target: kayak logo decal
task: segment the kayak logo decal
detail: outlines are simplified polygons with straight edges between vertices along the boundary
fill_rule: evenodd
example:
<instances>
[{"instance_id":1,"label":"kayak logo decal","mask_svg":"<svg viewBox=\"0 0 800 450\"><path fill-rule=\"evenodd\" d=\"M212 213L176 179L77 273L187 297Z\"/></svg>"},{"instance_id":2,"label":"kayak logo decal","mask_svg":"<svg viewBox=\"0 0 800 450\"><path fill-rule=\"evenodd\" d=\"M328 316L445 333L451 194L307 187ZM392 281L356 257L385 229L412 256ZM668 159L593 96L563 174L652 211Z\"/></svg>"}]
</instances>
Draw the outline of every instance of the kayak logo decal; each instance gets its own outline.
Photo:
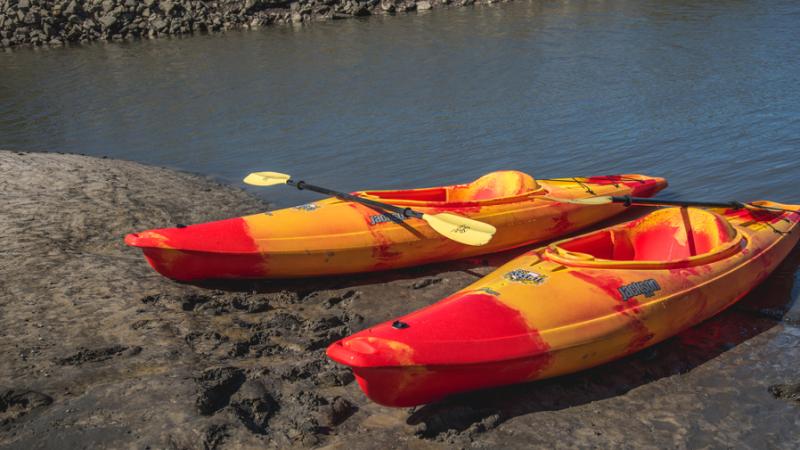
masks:
<instances>
[{"instance_id":1,"label":"kayak logo decal","mask_svg":"<svg viewBox=\"0 0 800 450\"><path fill-rule=\"evenodd\" d=\"M638 295L643 295L646 297L653 297L655 292L661 290L660 285L653 279L646 279L648 280L634 282L627 285L620 286L618 289L622 297L622 301L626 301Z\"/></svg>"},{"instance_id":2,"label":"kayak logo decal","mask_svg":"<svg viewBox=\"0 0 800 450\"><path fill-rule=\"evenodd\" d=\"M397 213L389 213L387 214L381 214L369 216L369 224L374 225L382 223L393 222L402 222L404 219L404 215Z\"/></svg>"},{"instance_id":3,"label":"kayak logo decal","mask_svg":"<svg viewBox=\"0 0 800 450\"><path fill-rule=\"evenodd\" d=\"M513 282L517 282L525 284L530 284L537 285L541 284L545 281L547 277L543 275L536 272L530 271L523 269L516 269L512 271L505 274L504 277L506 279Z\"/></svg>"},{"instance_id":4,"label":"kayak logo decal","mask_svg":"<svg viewBox=\"0 0 800 450\"><path fill-rule=\"evenodd\" d=\"M319 205L318 205L314 203L309 203L307 204L299 205L294 207L294 209L302 210L307 211L313 211L319 208Z\"/></svg>"}]
</instances>

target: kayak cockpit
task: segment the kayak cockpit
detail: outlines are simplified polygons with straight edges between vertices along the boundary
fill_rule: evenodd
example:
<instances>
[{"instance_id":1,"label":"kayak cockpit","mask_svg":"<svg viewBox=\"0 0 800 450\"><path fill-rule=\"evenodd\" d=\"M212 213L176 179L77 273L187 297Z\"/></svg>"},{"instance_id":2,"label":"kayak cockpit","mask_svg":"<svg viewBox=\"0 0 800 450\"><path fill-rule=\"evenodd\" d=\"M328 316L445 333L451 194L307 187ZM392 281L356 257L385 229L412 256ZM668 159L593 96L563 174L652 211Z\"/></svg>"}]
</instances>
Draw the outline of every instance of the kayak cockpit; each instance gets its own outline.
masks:
<instances>
[{"instance_id":1,"label":"kayak cockpit","mask_svg":"<svg viewBox=\"0 0 800 450\"><path fill-rule=\"evenodd\" d=\"M429 188L402 190L368 191L359 194L363 197L372 198L396 204L401 203L437 203L442 204L461 203L489 202L504 199L512 199L533 194L543 194L544 190L532 176L519 171L496 171L485 175L470 183L459 185Z\"/></svg>"},{"instance_id":2,"label":"kayak cockpit","mask_svg":"<svg viewBox=\"0 0 800 450\"><path fill-rule=\"evenodd\" d=\"M675 265L694 265L722 259L741 249L744 237L725 218L713 212L694 208L665 208L651 213L639 219L619 227L611 228L553 244L544 253L548 259L569 266L663 268Z\"/></svg>"}]
</instances>

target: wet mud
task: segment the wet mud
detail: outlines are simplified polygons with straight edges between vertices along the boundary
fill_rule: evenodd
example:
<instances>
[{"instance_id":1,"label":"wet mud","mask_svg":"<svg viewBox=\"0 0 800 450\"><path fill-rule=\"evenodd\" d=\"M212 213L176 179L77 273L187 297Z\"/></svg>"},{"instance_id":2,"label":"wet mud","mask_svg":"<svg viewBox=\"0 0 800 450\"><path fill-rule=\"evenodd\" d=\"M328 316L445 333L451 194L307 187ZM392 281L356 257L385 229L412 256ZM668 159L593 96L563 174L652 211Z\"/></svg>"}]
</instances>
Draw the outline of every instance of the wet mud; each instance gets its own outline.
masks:
<instances>
[{"instance_id":1,"label":"wet mud","mask_svg":"<svg viewBox=\"0 0 800 450\"><path fill-rule=\"evenodd\" d=\"M149 268L138 250L125 247L121 238L130 231L237 216L267 209L267 205L243 192L197 176L126 162L71 155L0 152L0 193L6 204L0 211L0 244L3 251L0 273L0 448L120 447L194 449L304 447L362 448L541 447L750 447L795 448L799 445L800 410L797 363L800 359L799 250L795 250L772 277L728 311L665 342L615 362L588 371L545 381L464 394L422 407L393 409L371 403L362 394L349 371L324 357L325 346L344 336L432 303L479 278L522 250L457 262L383 273L330 279L182 284L163 278Z\"/></svg>"}]
</instances>

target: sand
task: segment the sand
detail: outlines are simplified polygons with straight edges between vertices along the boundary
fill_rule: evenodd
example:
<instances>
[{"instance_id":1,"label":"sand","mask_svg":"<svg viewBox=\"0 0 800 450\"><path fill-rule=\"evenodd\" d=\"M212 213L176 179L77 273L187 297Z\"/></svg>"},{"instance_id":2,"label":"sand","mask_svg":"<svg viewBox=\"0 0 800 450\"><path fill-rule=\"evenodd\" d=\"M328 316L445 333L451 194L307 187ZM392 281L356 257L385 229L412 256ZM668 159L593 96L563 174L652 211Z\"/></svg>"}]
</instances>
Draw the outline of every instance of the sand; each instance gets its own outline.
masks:
<instances>
[{"instance_id":1,"label":"sand","mask_svg":"<svg viewBox=\"0 0 800 450\"><path fill-rule=\"evenodd\" d=\"M131 231L232 217L264 210L270 206L240 190L198 176L123 161L47 153L0 152L0 350L0 448L226 448L303 447L365 448L538 447L753 447L796 448L800 443L800 373L800 310L797 284L800 250L796 249L774 275L734 308L670 340L625 359L588 371L551 380L467 394L425 407L394 409L373 404L362 395L349 371L325 358L323 349L337 338L432 303L484 275L515 253L372 275L296 281L269 281L197 286L177 283L160 276L147 265L138 250L126 247L121 238Z\"/></svg>"}]
</instances>

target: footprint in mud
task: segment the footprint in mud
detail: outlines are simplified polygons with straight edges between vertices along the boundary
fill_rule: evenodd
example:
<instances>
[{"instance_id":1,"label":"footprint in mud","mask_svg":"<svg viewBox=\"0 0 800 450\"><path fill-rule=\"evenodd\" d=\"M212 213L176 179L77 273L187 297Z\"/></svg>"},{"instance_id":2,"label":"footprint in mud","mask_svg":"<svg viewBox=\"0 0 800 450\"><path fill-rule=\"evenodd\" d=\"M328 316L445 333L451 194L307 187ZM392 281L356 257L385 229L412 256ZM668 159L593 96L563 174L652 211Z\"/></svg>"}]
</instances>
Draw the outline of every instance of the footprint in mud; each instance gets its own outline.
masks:
<instances>
[{"instance_id":1,"label":"footprint in mud","mask_svg":"<svg viewBox=\"0 0 800 450\"><path fill-rule=\"evenodd\" d=\"M199 412L203 415L211 415L228 405L232 396L242 385L245 381L246 377L242 369L231 367L206 369L200 376L195 379L201 389L201 391L196 401L196 405Z\"/></svg>"},{"instance_id":2,"label":"footprint in mud","mask_svg":"<svg viewBox=\"0 0 800 450\"><path fill-rule=\"evenodd\" d=\"M247 380L237 392L231 397L230 404L234 414L245 427L255 434L267 434L269 421L279 409L279 405L275 399L269 394L263 384L256 380Z\"/></svg>"},{"instance_id":3,"label":"footprint in mud","mask_svg":"<svg viewBox=\"0 0 800 450\"><path fill-rule=\"evenodd\" d=\"M431 278L425 278L421 280L414 282L411 287L412 289L416 290L425 288L435 284L441 283L444 279L437 277Z\"/></svg>"},{"instance_id":4,"label":"footprint in mud","mask_svg":"<svg viewBox=\"0 0 800 450\"><path fill-rule=\"evenodd\" d=\"M334 427L342 423L359 410L358 408L345 398L339 397L335 397L332 402L321 409L321 417L320 422L327 427Z\"/></svg>"},{"instance_id":5,"label":"footprint in mud","mask_svg":"<svg viewBox=\"0 0 800 450\"><path fill-rule=\"evenodd\" d=\"M229 426L225 425L213 424L208 427L204 433L202 442L204 450L215 450L221 448L224 442L229 436Z\"/></svg>"},{"instance_id":6,"label":"footprint in mud","mask_svg":"<svg viewBox=\"0 0 800 450\"><path fill-rule=\"evenodd\" d=\"M213 415L226 410L252 433L263 435L267 434L270 419L280 410L279 404L260 381L247 378L246 374L242 369L231 367L225 367L205 370L196 380L201 390L196 402L197 407L200 413L207 416Z\"/></svg>"},{"instance_id":7,"label":"footprint in mud","mask_svg":"<svg viewBox=\"0 0 800 450\"><path fill-rule=\"evenodd\" d=\"M462 405L449 405L445 402L415 411L408 419L408 424L414 426L414 431L417 436L428 439L439 438L450 433L456 433L465 432L469 433L486 431L495 427L500 423L501 417L499 413L493 410Z\"/></svg>"},{"instance_id":8,"label":"footprint in mud","mask_svg":"<svg viewBox=\"0 0 800 450\"><path fill-rule=\"evenodd\" d=\"M49 405L54 401L51 397L39 392L28 390L12 389L0 387L0 426L6 425L35 410Z\"/></svg>"},{"instance_id":9,"label":"footprint in mud","mask_svg":"<svg viewBox=\"0 0 800 450\"><path fill-rule=\"evenodd\" d=\"M103 347L95 349L81 348L75 354L55 360L58 365L70 365L77 366L86 363L101 362L119 356L133 356L139 354L143 348L136 346L132 346L115 345L107 347Z\"/></svg>"},{"instance_id":10,"label":"footprint in mud","mask_svg":"<svg viewBox=\"0 0 800 450\"><path fill-rule=\"evenodd\" d=\"M794 402L800 405L800 382L793 384L778 384L770 386L768 390L776 399L780 399Z\"/></svg>"},{"instance_id":11,"label":"footprint in mud","mask_svg":"<svg viewBox=\"0 0 800 450\"><path fill-rule=\"evenodd\" d=\"M211 355L230 340L225 336L215 331L209 331L207 332L191 332L186 335L184 339L191 349L196 353L207 355Z\"/></svg>"},{"instance_id":12,"label":"footprint in mud","mask_svg":"<svg viewBox=\"0 0 800 450\"><path fill-rule=\"evenodd\" d=\"M148 295L140 299L143 304L152 306L159 305L167 307L176 306L183 311L199 312L208 314L219 315L239 311L249 313L259 313L273 309L270 304L271 296L264 294L242 294L232 295L222 291L214 291L209 294L199 293L191 293L175 296L158 294Z\"/></svg>"}]
</instances>

